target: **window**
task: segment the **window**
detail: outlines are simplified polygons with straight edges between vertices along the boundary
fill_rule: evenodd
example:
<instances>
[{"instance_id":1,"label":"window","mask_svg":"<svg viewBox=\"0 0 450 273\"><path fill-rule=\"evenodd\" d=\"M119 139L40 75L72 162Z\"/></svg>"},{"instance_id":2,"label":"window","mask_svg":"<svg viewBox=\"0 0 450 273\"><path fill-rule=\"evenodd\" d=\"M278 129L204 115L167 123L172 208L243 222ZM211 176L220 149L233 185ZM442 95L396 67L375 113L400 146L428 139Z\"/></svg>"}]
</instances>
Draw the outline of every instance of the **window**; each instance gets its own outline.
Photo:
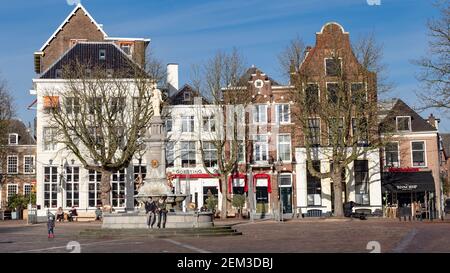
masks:
<instances>
[{"instance_id":1,"label":"window","mask_svg":"<svg viewBox=\"0 0 450 273\"><path fill-rule=\"evenodd\" d=\"M114 114L119 112L123 112L125 108L126 97L114 97L112 98L111 99L111 112Z\"/></svg>"},{"instance_id":2,"label":"window","mask_svg":"<svg viewBox=\"0 0 450 273\"><path fill-rule=\"evenodd\" d=\"M48 113L50 110L54 110L58 108L59 108L59 96L44 96L43 99L43 106L44 110Z\"/></svg>"},{"instance_id":3,"label":"window","mask_svg":"<svg viewBox=\"0 0 450 273\"><path fill-rule=\"evenodd\" d=\"M320 129L320 119L318 118L309 118L308 121L308 131L307 140L308 144L312 146L316 146L320 145L321 140Z\"/></svg>"},{"instance_id":4,"label":"window","mask_svg":"<svg viewBox=\"0 0 450 273\"><path fill-rule=\"evenodd\" d=\"M191 99L191 93L187 92L186 91L183 95L183 100L186 101L190 101Z\"/></svg>"},{"instance_id":5,"label":"window","mask_svg":"<svg viewBox=\"0 0 450 273\"><path fill-rule=\"evenodd\" d=\"M9 204L10 202L12 197L18 194L18 185L16 184L8 184L7 187L7 198Z\"/></svg>"},{"instance_id":6,"label":"window","mask_svg":"<svg viewBox=\"0 0 450 273\"><path fill-rule=\"evenodd\" d=\"M13 134L9 134L8 141L9 139L9 145L17 145L18 143L18 134L14 133Z\"/></svg>"},{"instance_id":7,"label":"window","mask_svg":"<svg viewBox=\"0 0 450 273\"><path fill-rule=\"evenodd\" d=\"M181 144L181 151L182 167L195 167L196 165L196 146L194 141L182 141Z\"/></svg>"},{"instance_id":8,"label":"window","mask_svg":"<svg viewBox=\"0 0 450 273\"><path fill-rule=\"evenodd\" d=\"M367 119L364 117L361 118L352 118L352 129L353 141L357 143L359 146L368 144L368 128Z\"/></svg>"},{"instance_id":9,"label":"window","mask_svg":"<svg viewBox=\"0 0 450 273\"><path fill-rule=\"evenodd\" d=\"M172 126L173 120L170 118L165 121L165 126L166 132L172 132Z\"/></svg>"},{"instance_id":10,"label":"window","mask_svg":"<svg viewBox=\"0 0 450 273\"><path fill-rule=\"evenodd\" d=\"M112 182L111 199L113 208L114 207L125 207L125 170L121 170L112 174Z\"/></svg>"},{"instance_id":11,"label":"window","mask_svg":"<svg viewBox=\"0 0 450 273\"><path fill-rule=\"evenodd\" d=\"M233 178L232 181L232 190L233 194L239 194L243 195L245 192L245 179L241 178Z\"/></svg>"},{"instance_id":12,"label":"window","mask_svg":"<svg viewBox=\"0 0 450 273\"><path fill-rule=\"evenodd\" d=\"M329 133L329 144L332 145L344 141L344 122L343 118L331 118L330 121L328 135Z\"/></svg>"},{"instance_id":13,"label":"window","mask_svg":"<svg viewBox=\"0 0 450 273\"><path fill-rule=\"evenodd\" d=\"M354 163L354 168L355 190L355 202L358 204L364 205L368 205L370 204L369 195L369 179L368 174L369 176L368 167L368 161L366 160L355 160Z\"/></svg>"},{"instance_id":14,"label":"window","mask_svg":"<svg viewBox=\"0 0 450 273\"><path fill-rule=\"evenodd\" d=\"M278 135L278 159L284 161L291 161L291 136L289 135Z\"/></svg>"},{"instance_id":15,"label":"window","mask_svg":"<svg viewBox=\"0 0 450 273\"><path fill-rule=\"evenodd\" d=\"M102 176L101 172L93 171L95 170L89 170L89 175L88 196L88 206L90 207L94 207L101 206L101 192L100 188L101 176Z\"/></svg>"},{"instance_id":16,"label":"window","mask_svg":"<svg viewBox=\"0 0 450 273\"><path fill-rule=\"evenodd\" d=\"M102 111L102 99L99 97L94 97L89 99L88 108L89 106L89 114L96 114L100 115Z\"/></svg>"},{"instance_id":17,"label":"window","mask_svg":"<svg viewBox=\"0 0 450 273\"><path fill-rule=\"evenodd\" d=\"M257 135L255 136L254 147L254 155L255 161L267 161L268 159L268 139L267 135Z\"/></svg>"},{"instance_id":18,"label":"window","mask_svg":"<svg viewBox=\"0 0 450 273\"><path fill-rule=\"evenodd\" d=\"M339 95L339 84L335 83L327 83L327 92L328 102L331 103L335 104L338 103Z\"/></svg>"},{"instance_id":19,"label":"window","mask_svg":"<svg viewBox=\"0 0 450 273\"><path fill-rule=\"evenodd\" d=\"M122 43L121 42L120 47L124 52L125 54L130 55L132 54L132 44L130 43Z\"/></svg>"},{"instance_id":20,"label":"window","mask_svg":"<svg viewBox=\"0 0 450 273\"><path fill-rule=\"evenodd\" d=\"M62 71L63 73L62 69L55 69L55 78L57 79L61 79L62 77L62 73L63 75Z\"/></svg>"},{"instance_id":21,"label":"window","mask_svg":"<svg viewBox=\"0 0 450 273\"><path fill-rule=\"evenodd\" d=\"M237 157L238 162L243 162L247 161L245 159L245 146L244 142L242 142L238 144L238 159Z\"/></svg>"},{"instance_id":22,"label":"window","mask_svg":"<svg viewBox=\"0 0 450 273\"><path fill-rule=\"evenodd\" d=\"M174 153L174 142L172 141L168 141L166 147L166 167L173 167L174 165L174 158L175 160Z\"/></svg>"},{"instance_id":23,"label":"window","mask_svg":"<svg viewBox=\"0 0 450 273\"><path fill-rule=\"evenodd\" d=\"M254 107L253 118L253 122L256 123L267 123L267 105L255 105Z\"/></svg>"},{"instance_id":24,"label":"window","mask_svg":"<svg viewBox=\"0 0 450 273\"><path fill-rule=\"evenodd\" d=\"M134 195L137 195L138 193L138 186L139 184L143 185L146 174L147 169L145 165L134 165L133 170L134 191ZM134 200L134 206L137 207L139 206L139 202L135 199Z\"/></svg>"},{"instance_id":25,"label":"window","mask_svg":"<svg viewBox=\"0 0 450 273\"><path fill-rule=\"evenodd\" d=\"M261 80L259 79L254 82L254 86L257 88L262 88L264 84L265 83Z\"/></svg>"},{"instance_id":26,"label":"window","mask_svg":"<svg viewBox=\"0 0 450 273\"><path fill-rule=\"evenodd\" d=\"M368 101L367 100L365 85L362 83L352 83L351 85L352 103L356 103L356 102L360 103Z\"/></svg>"},{"instance_id":27,"label":"window","mask_svg":"<svg viewBox=\"0 0 450 273\"><path fill-rule=\"evenodd\" d=\"M29 174L31 174L35 172L34 160L34 156L24 156L24 173Z\"/></svg>"},{"instance_id":28,"label":"window","mask_svg":"<svg viewBox=\"0 0 450 273\"><path fill-rule=\"evenodd\" d=\"M58 184L57 186L58 178L57 167L44 167L44 206L48 208L56 208L57 206L57 190Z\"/></svg>"},{"instance_id":29,"label":"window","mask_svg":"<svg viewBox=\"0 0 450 273\"><path fill-rule=\"evenodd\" d=\"M182 132L194 132L194 116L182 116Z\"/></svg>"},{"instance_id":30,"label":"window","mask_svg":"<svg viewBox=\"0 0 450 273\"><path fill-rule=\"evenodd\" d=\"M416 142L411 142L412 150L412 156L413 166L416 167L422 167L426 166L425 155L425 142L423 141L414 141Z\"/></svg>"},{"instance_id":31,"label":"window","mask_svg":"<svg viewBox=\"0 0 450 273\"><path fill-rule=\"evenodd\" d=\"M70 167L66 167L66 207L70 208L71 207L79 207L79 167L78 167L68 166Z\"/></svg>"},{"instance_id":32,"label":"window","mask_svg":"<svg viewBox=\"0 0 450 273\"><path fill-rule=\"evenodd\" d=\"M65 99L65 105L67 114L78 114L80 111L80 105L79 98L71 97L69 97Z\"/></svg>"},{"instance_id":33,"label":"window","mask_svg":"<svg viewBox=\"0 0 450 273\"><path fill-rule=\"evenodd\" d=\"M279 124L286 123L290 123L290 105L288 104L278 104L277 106L276 104L277 121Z\"/></svg>"},{"instance_id":34,"label":"window","mask_svg":"<svg viewBox=\"0 0 450 273\"><path fill-rule=\"evenodd\" d=\"M30 184L24 184L23 193L24 191L24 196L28 196L29 197L31 195L32 191L32 185Z\"/></svg>"},{"instance_id":35,"label":"window","mask_svg":"<svg viewBox=\"0 0 450 273\"><path fill-rule=\"evenodd\" d=\"M292 175L290 174L286 174L280 174L279 182L279 186L282 187L291 187L292 185Z\"/></svg>"},{"instance_id":36,"label":"window","mask_svg":"<svg viewBox=\"0 0 450 273\"><path fill-rule=\"evenodd\" d=\"M339 58L327 58L326 60L325 58L326 70L326 75L329 76L338 76L341 74L342 60Z\"/></svg>"},{"instance_id":37,"label":"window","mask_svg":"<svg viewBox=\"0 0 450 273\"><path fill-rule=\"evenodd\" d=\"M99 60L106 60L106 49L100 49L99 52Z\"/></svg>"},{"instance_id":38,"label":"window","mask_svg":"<svg viewBox=\"0 0 450 273\"><path fill-rule=\"evenodd\" d=\"M388 167L400 167L399 158L399 143L397 142L390 142L386 144L385 149L385 165Z\"/></svg>"},{"instance_id":39,"label":"window","mask_svg":"<svg viewBox=\"0 0 450 273\"><path fill-rule=\"evenodd\" d=\"M209 142L203 142L203 160L206 167L217 167L217 149L214 144L215 143Z\"/></svg>"},{"instance_id":40,"label":"window","mask_svg":"<svg viewBox=\"0 0 450 273\"><path fill-rule=\"evenodd\" d=\"M410 131L411 129L411 117L409 116L399 116L397 117L396 118L396 122L397 130L400 131Z\"/></svg>"},{"instance_id":41,"label":"window","mask_svg":"<svg viewBox=\"0 0 450 273\"><path fill-rule=\"evenodd\" d=\"M203 131L206 132L215 132L216 128L215 121L215 117L213 116L206 116L208 117L203 117Z\"/></svg>"},{"instance_id":42,"label":"window","mask_svg":"<svg viewBox=\"0 0 450 273\"><path fill-rule=\"evenodd\" d=\"M322 204L321 201L321 179L317 177L312 175L309 171L309 169L307 169L307 205L310 206L319 206ZM315 159L312 163L313 168L318 172L320 172L320 161L316 160Z\"/></svg>"},{"instance_id":43,"label":"window","mask_svg":"<svg viewBox=\"0 0 450 273\"><path fill-rule=\"evenodd\" d=\"M206 204L206 201L210 195L215 196L218 200L218 188L213 186L204 186L203 189L203 204Z\"/></svg>"},{"instance_id":44,"label":"window","mask_svg":"<svg viewBox=\"0 0 450 273\"><path fill-rule=\"evenodd\" d=\"M44 135L43 140L44 138L44 150L48 151L53 150L57 149L56 148L57 143L56 142L56 132L57 128L53 127L45 127L43 130Z\"/></svg>"},{"instance_id":45,"label":"window","mask_svg":"<svg viewBox=\"0 0 450 273\"><path fill-rule=\"evenodd\" d=\"M18 174L18 156L14 155L12 156L7 156L7 173L10 174Z\"/></svg>"},{"instance_id":46,"label":"window","mask_svg":"<svg viewBox=\"0 0 450 273\"><path fill-rule=\"evenodd\" d=\"M308 84L305 90L305 94L306 102L307 105L311 105L318 104L319 102L319 88L318 84Z\"/></svg>"}]
</instances>

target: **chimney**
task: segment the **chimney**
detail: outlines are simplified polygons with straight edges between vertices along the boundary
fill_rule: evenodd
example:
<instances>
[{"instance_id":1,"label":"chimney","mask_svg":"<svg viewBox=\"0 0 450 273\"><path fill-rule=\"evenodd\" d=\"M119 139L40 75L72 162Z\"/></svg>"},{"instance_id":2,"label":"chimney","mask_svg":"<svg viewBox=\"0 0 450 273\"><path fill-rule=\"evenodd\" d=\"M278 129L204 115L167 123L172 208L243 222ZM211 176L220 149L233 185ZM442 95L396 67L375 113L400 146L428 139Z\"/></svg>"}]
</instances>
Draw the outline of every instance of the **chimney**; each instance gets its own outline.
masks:
<instances>
[{"instance_id":1,"label":"chimney","mask_svg":"<svg viewBox=\"0 0 450 273\"><path fill-rule=\"evenodd\" d=\"M170 97L175 94L178 90L179 87L178 82L178 64L174 63L169 63L171 64L167 64L167 85L169 97Z\"/></svg>"},{"instance_id":2,"label":"chimney","mask_svg":"<svg viewBox=\"0 0 450 273\"><path fill-rule=\"evenodd\" d=\"M427 121L428 123L438 130L439 127L438 127L440 120L440 119L435 118L433 114L431 113L428 118Z\"/></svg>"}]
</instances>

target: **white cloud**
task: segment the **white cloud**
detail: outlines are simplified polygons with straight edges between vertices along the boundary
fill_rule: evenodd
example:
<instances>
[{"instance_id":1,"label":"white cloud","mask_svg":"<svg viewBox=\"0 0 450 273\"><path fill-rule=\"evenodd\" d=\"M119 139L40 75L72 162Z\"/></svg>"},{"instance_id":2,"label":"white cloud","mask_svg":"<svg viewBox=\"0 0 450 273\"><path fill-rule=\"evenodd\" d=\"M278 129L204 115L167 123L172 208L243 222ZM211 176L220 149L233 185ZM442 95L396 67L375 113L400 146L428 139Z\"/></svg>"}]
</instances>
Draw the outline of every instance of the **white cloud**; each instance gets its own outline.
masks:
<instances>
[{"instance_id":1,"label":"white cloud","mask_svg":"<svg viewBox=\"0 0 450 273\"><path fill-rule=\"evenodd\" d=\"M81 0L66 0L67 4L73 6L71 5L76 5L81 3Z\"/></svg>"}]
</instances>

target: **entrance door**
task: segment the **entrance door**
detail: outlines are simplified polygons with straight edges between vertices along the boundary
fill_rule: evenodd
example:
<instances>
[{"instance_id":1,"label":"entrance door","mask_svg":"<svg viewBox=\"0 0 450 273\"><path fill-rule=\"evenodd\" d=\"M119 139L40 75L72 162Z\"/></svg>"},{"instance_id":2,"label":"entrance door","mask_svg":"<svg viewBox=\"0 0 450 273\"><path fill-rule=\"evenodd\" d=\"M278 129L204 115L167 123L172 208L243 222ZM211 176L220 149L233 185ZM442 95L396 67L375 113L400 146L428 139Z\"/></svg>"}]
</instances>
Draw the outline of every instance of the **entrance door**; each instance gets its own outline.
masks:
<instances>
[{"instance_id":1,"label":"entrance door","mask_svg":"<svg viewBox=\"0 0 450 273\"><path fill-rule=\"evenodd\" d=\"M268 191L268 187L258 187L257 185L256 190L256 213L263 213L261 214L268 213L268 212L269 206L268 208L269 200Z\"/></svg>"},{"instance_id":2,"label":"entrance door","mask_svg":"<svg viewBox=\"0 0 450 273\"><path fill-rule=\"evenodd\" d=\"M292 213L292 187L280 187L280 194L281 202L283 209L283 213Z\"/></svg>"}]
</instances>

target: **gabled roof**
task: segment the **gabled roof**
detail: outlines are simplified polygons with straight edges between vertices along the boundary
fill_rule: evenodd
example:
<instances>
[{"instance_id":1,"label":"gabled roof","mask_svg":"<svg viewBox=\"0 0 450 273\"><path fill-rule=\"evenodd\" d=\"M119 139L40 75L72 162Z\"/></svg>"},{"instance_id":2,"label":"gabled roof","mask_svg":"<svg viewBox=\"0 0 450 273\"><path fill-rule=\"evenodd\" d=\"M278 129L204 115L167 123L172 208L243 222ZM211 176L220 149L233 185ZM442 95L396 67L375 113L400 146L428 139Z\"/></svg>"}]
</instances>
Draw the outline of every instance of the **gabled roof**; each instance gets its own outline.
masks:
<instances>
[{"instance_id":1,"label":"gabled roof","mask_svg":"<svg viewBox=\"0 0 450 273\"><path fill-rule=\"evenodd\" d=\"M251 80L253 75L257 74L257 70L258 71L263 75L265 75L264 72L255 66L253 66L247 69L247 70L242 77L241 76L240 82L246 83ZM268 77L266 74L265 79L270 81L272 86L279 86L280 84L273 79L274 78Z\"/></svg>"},{"instance_id":2,"label":"gabled roof","mask_svg":"<svg viewBox=\"0 0 450 273\"><path fill-rule=\"evenodd\" d=\"M36 145L36 140L32 137L30 129L26 127L24 123L20 120L14 119L12 119L8 121L7 133L10 134L18 134L18 144L21 145Z\"/></svg>"},{"instance_id":3,"label":"gabled roof","mask_svg":"<svg viewBox=\"0 0 450 273\"><path fill-rule=\"evenodd\" d=\"M449 156L450 158L450 133L443 133L445 134L440 134L442 140L442 144L444 151L448 158Z\"/></svg>"},{"instance_id":4,"label":"gabled roof","mask_svg":"<svg viewBox=\"0 0 450 273\"><path fill-rule=\"evenodd\" d=\"M194 102L194 98L199 97L203 98L202 99L202 104L210 104L209 100L197 91L192 88L189 84L185 84L179 91L170 97L169 100L170 105L193 105L195 101ZM185 92L186 93L190 93L190 99L185 101L184 97Z\"/></svg>"},{"instance_id":5,"label":"gabled roof","mask_svg":"<svg viewBox=\"0 0 450 273\"><path fill-rule=\"evenodd\" d=\"M81 3L79 4L78 4L63 22L50 37L43 45L40 49L41 52L45 49L56 36L62 29L70 20L76 13L80 8L98 29L102 33L105 38L109 36L104 32L104 31L101 26L95 20L84 7Z\"/></svg>"},{"instance_id":6,"label":"gabled roof","mask_svg":"<svg viewBox=\"0 0 450 273\"><path fill-rule=\"evenodd\" d=\"M141 68L127 55L115 44L111 42L79 42L65 53L51 66L42 74L41 79L56 79L56 71L59 69L63 69L65 65L71 65L76 61L91 68L111 69L117 71L125 72L129 71L132 78L134 74L133 71ZM105 50L105 60L100 60L99 58L100 50Z\"/></svg>"},{"instance_id":7,"label":"gabled roof","mask_svg":"<svg viewBox=\"0 0 450 273\"><path fill-rule=\"evenodd\" d=\"M438 131L416 112L400 99L393 99L395 100L386 101L379 103L379 115L383 116L381 122L382 128L395 128L396 116L411 116L411 132Z\"/></svg>"}]
</instances>

